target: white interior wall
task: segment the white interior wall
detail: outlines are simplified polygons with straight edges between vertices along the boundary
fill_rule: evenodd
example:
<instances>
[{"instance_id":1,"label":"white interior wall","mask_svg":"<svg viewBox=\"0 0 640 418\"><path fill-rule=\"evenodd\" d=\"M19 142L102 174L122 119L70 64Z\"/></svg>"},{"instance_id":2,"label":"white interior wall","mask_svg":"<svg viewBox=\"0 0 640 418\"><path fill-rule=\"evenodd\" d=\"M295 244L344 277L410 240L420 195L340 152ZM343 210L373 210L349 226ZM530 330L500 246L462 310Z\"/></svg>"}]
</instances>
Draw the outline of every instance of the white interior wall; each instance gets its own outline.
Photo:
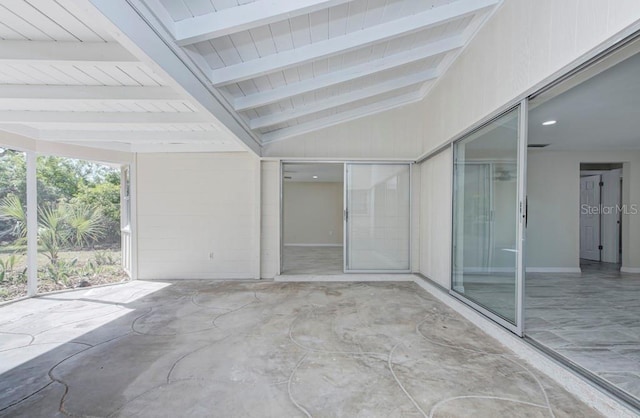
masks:
<instances>
[{"instance_id":1,"label":"white interior wall","mask_svg":"<svg viewBox=\"0 0 640 418\"><path fill-rule=\"evenodd\" d=\"M528 224L526 242L526 263L528 271L579 271L580 183L580 163L623 163L623 205L640 205L640 152L560 151L529 150L527 187L528 197ZM640 214L629 214L622 216L623 228L623 254L622 267L628 271L640 271Z\"/></svg>"},{"instance_id":2,"label":"white interior wall","mask_svg":"<svg viewBox=\"0 0 640 418\"><path fill-rule=\"evenodd\" d=\"M554 79L576 61L605 42L619 38L617 34L633 24L637 24L640 17L640 2L633 0L581 0L561 1L553 0L519 1L504 1L490 20L486 23L423 101L421 116L424 120L423 142L423 152L427 152L450 140L483 118L491 114L528 91Z\"/></svg>"},{"instance_id":3,"label":"white interior wall","mask_svg":"<svg viewBox=\"0 0 640 418\"><path fill-rule=\"evenodd\" d=\"M280 161L261 161L261 181L262 185L261 202L261 278L271 279L280 273L280 166Z\"/></svg>"},{"instance_id":4,"label":"white interior wall","mask_svg":"<svg viewBox=\"0 0 640 418\"><path fill-rule=\"evenodd\" d=\"M284 245L324 245L339 246L343 244L343 183L331 182L288 182L284 183L283 195L284 199L283 217L284 227Z\"/></svg>"},{"instance_id":5,"label":"white interior wall","mask_svg":"<svg viewBox=\"0 0 640 418\"><path fill-rule=\"evenodd\" d=\"M260 163L258 158L248 153L208 153L166 154L139 154L137 162L138 273L139 279L216 279L259 278L260 260L259 249L260 219Z\"/></svg>"},{"instance_id":6,"label":"white interior wall","mask_svg":"<svg viewBox=\"0 0 640 418\"><path fill-rule=\"evenodd\" d=\"M442 286L448 289L450 284L451 265L452 207L452 153L450 147L420 164L420 213L419 220L420 254L420 273Z\"/></svg>"}]
</instances>

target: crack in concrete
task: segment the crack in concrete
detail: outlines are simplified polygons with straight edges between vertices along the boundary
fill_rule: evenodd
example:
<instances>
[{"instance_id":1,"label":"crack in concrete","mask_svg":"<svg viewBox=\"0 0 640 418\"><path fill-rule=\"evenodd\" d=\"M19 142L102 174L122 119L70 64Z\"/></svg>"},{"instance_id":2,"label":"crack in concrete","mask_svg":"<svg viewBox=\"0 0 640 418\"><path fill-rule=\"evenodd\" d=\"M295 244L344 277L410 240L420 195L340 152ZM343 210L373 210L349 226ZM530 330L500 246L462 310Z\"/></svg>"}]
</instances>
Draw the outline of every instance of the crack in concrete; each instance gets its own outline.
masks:
<instances>
[{"instance_id":1,"label":"crack in concrete","mask_svg":"<svg viewBox=\"0 0 640 418\"><path fill-rule=\"evenodd\" d=\"M294 404L295 407L305 414L308 418L312 418L311 413L303 406L296 401L292 393L292 384L294 376L296 372L300 366L305 360L310 353L305 353L301 359L297 363L293 370L292 370L287 383L287 390L290 401Z\"/></svg>"},{"instance_id":2,"label":"crack in concrete","mask_svg":"<svg viewBox=\"0 0 640 418\"><path fill-rule=\"evenodd\" d=\"M402 343L397 343L391 350L388 355L388 367L393 377L400 388L416 408L422 415L422 416L426 418L427 416L414 398L406 389L402 383L397 376L392 366L393 362L392 361L393 352L394 353L398 346L402 345Z\"/></svg>"},{"instance_id":3,"label":"crack in concrete","mask_svg":"<svg viewBox=\"0 0 640 418\"><path fill-rule=\"evenodd\" d=\"M218 343L224 341L232 335L227 335L222 338L218 340L209 343L203 346L189 352L183 355L176 360L172 365L169 370L167 374L166 380L167 384L176 381L184 380L182 379L171 380L171 376L174 370L181 361L194 354L200 351L213 346Z\"/></svg>"},{"instance_id":4,"label":"crack in concrete","mask_svg":"<svg viewBox=\"0 0 640 418\"><path fill-rule=\"evenodd\" d=\"M78 355L86 352L101 345L111 342L124 337L131 334L127 333L107 340L86 348L75 353L67 357L56 364L48 371L48 375L51 380L61 384L66 388L61 398L59 405L59 412L60 412L68 416L86 418L92 417L91 416L75 414L67 411L64 406L64 403L68 394L70 387L64 380L54 377L54 370L59 366L68 360Z\"/></svg>"},{"instance_id":5,"label":"crack in concrete","mask_svg":"<svg viewBox=\"0 0 640 418\"><path fill-rule=\"evenodd\" d=\"M24 401L28 400L30 398L45 389L53 383L55 383L53 381L49 381L48 383L30 394L24 397L19 400L12 403L4 407L0 408L0 412L6 411L7 410L13 407L18 405Z\"/></svg>"},{"instance_id":6,"label":"crack in concrete","mask_svg":"<svg viewBox=\"0 0 640 418\"><path fill-rule=\"evenodd\" d=\"M515 399L500 397L491 396L475 395L466 395L464 396L458 396L444 399L435 404L431 409L429 413L428 418L432 418L437 408L444 404L455 400L464 399L482 399L504 401L516 403L545 409L547 408L547 406L519 400Z\"/></svg>"},{"instance_id":7,"label":"crack in concrete","mask_svg":"<svg viewBox=\"0 0 640 418\"><path fill-rule=\"evenodd\" d=\"M213 319L211 323L216 328L220 328L216 325L216 321L222 317L231 314L235 313L241 310L250 305L257 303L259 303L255 301L253 301L241 306L240 307L218 315Z\"/></svg>"},{"instance_id":8,"label":"crack in concrete","mask_svg":"<svg viewBox=\"0 0 640 418\"><path fill-rule=\"evenodd\" d=\"M462 351L466 351L488 356L500 357L516 365L524 370L531 377L532 377L539 387L546 403L546 406L552 418L555 418L555 414L551 405L547 392L539 378L529 369L518 361L516 360L517 356L513 355L501 353L493 353L480 350L457 346L436 341L425 336L420 330L420 326L426 322L429 318L426 319L417 324L415 328L417 333L425 340L433 344Z\"/></svg>"},{"instance_id":9,"label":"crack in concrete","mask_svg":"<svg viewBox=\"0 0 640 418\"><path fill-rule=\"evenodd\" d=\"M28 344L16 347L14 347L7 349L0 350L0 352L4 352L19 348L23 348L32 345L35 339L35 336L31 334L27 333L18 333L6 331L0 331L0 334L17 335L29 336L30 337L30 341Z\"/></svg>"},{"instance_id":10,"label":"crack in concrete","mask_svg":"<svg viewBox=\"0 0 640 418\"><path fill-rule=\"evenodd\" d=\"M352 355L377 356L386 358L386 354L382 353L374 352L353 351L355 352L347 351L334 351L318 349L306 346L295 339L293 335L293 330L297 321L300 319L301 314L296 316L290 325L288 334L289 338L292 343L305 351L310 353L310 352L323 354L342 355ZM313 307L308 313L307 311L307 316L310 316L315 310Z\"/></svg>"}]
</instances>

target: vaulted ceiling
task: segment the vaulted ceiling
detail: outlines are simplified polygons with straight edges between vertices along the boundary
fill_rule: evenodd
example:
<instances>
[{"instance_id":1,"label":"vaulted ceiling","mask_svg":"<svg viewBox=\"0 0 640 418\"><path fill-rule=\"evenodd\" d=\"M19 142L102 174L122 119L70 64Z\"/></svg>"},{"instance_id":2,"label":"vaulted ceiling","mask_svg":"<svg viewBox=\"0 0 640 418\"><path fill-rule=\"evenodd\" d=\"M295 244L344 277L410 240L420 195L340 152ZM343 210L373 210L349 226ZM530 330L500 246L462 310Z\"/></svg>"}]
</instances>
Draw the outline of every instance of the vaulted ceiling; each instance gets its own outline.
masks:
<instances>
[{"instance_id":1,"label":"vaulted ceiling","mask_svg":"<svg viewBox=\"0 0 640 418\"><path fill-rule=\"evenodd\" d=\"M0 129L40 139L131 151L231 151L251 149L260 155L260 146L421 100L500 3L496 0L0 0Z\"/></svg>"},{"instance_id":2,"label":"vaulted ceiling","mask_svg":"<svg viewBox=\"0 0 640 418\"><path fill-rule=\"evenodd\" d=\"M494 0L129 0L166 41L185 54L187 65L203 77L226 108L259 143L266 144L363 116L383 111L422 99L500 2Z\"/></svg>"}]
</instances>

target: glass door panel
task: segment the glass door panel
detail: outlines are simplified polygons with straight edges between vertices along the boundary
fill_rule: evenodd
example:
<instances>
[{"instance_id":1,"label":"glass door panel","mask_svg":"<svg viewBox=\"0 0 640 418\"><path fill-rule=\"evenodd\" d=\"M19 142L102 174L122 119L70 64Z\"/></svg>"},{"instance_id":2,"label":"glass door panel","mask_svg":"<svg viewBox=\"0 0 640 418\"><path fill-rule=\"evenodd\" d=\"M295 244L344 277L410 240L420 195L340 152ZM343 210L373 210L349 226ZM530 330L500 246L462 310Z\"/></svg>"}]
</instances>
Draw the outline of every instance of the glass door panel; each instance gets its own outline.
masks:
<instances>
[{"instance_id":1,"label":"glass door panel","mask_svg":"<svg viewBox=\"0 0 640 418\"><path fill-rule=\"evenodd\" d=\"M520 327L521 289L521 206L523 190L519 163L522 151L520 143L520 106L454 144L453 260L452 292L462 297L510 329L515 330Z\"/></svg>"},{"instance_id":2,"label":"glass door panel","mask_svg":"<svg viewBox=\"0 0 640 418\"><path fill-rule=\"evenodd\" d=\"M346 165L345 188L345 230L345 271L355 272L360 271L410 271L409 249L410 233L410 164L362 164L354 163Z\"/></svg>"}]
</instances>

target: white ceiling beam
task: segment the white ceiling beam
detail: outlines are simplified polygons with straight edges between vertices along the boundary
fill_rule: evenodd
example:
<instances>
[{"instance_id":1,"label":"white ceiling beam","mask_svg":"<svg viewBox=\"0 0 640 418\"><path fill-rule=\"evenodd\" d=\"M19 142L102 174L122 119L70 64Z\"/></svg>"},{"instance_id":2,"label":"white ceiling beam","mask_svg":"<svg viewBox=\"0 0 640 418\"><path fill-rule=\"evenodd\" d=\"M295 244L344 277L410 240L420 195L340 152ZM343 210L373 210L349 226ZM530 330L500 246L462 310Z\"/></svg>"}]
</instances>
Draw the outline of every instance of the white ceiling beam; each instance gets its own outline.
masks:
<instances>
[{"instance_id":1,"label":"white ceiling beam","mask_svg":"<svg viewBox=\"0 0 640 418\"><path fill-rule=\"evenodd\" d=\"M192 153L215 152L233 152L244 151L244 148L234 141L228 141L223 143L201 144L131 144L131 152L140 153Z\"/></svg>"},{"instance_id":2,"label":"white ceiling beam","mask_svg":"<svg viewBox=\"0 0 640 418\"><path fill-rule=\"evenodd\" d=\"M130 63L139 61L119 44L114 42L65 42L43 41L0 40L0 63L4 64L21 63L60 63L71 64Z\"/></svg>"},{"instance_id":3,"label":"white ceiling beam","mask_svg":"<svg viewBox=\"0 0 640 418\"><path fill-rule=\"evenodd\" d=\"M84 130L40 130L39 134L39 138L43 140L56 141L95 142L106 142L110 141L133 142L153 143L168 142L197 142L218 141L230 138L219 131L106 131Z\"/></svg>"},{"instance_id":4,"label":"white ceiling beam","mask_svg":"<svg viewBox=\"0 0 640 418\"><path fill-rule=\"evenodd\" d=\"M421 47L402 52L373 61L350 67L346 69L332 72L309 79L276 88L272 90L257 93L235 99L234 105L235 111L244 111L274 103L299 95L326 88L338 84L350 81L380 72L394 69L409 64L464 47L465 40L461 37L455 36Z\"/></svg>"},{"instance_id":5,"label":"white ceiling beam","mask_svg":"<svg viewBox=\"0 0 640 418\"><path fill-rule=\"evenodd\" d=\"M210 78L215 87L249 79L296 66L301 64L350 51L384 41L392 39L467 16L497 4L500 0L460 0L419 13L333 38L294 49L214 70L210 74Z\"/></svg>"},{"instance_id":6,"label":"white ceiling beam","mask_svg":"<svg viewBox=\"0 0 640 418\"><path fill-rule=\"evenodd\" d=\"M188 95L202 113L209 113L216 116L209 123L220 125L221 129L227 130L247 149L258 155L261 155L261 145L256 134L251 131L242 118L233 111L231 105L227 106L223 96L211 86L207 76L190 66L190 58L187 51L175 45L172 34L167 31L149 6L139 0L69 0L76 4L83 13L105 27L112 37L137 56L156 73L166 80L171 86Z\"/></svg>"},{"instance_id":7,"label":"white ceiling beam","mask_svg":"<svg viewBox=\"0 0 640 418\"><path fill-rule=\"evenodd\" d=\"M262 135L263 144L266 145L296 136L319 130L342 123L368 116L420 101L422 98L418 91L395 97L375 103L323 118L318 119L305 123L267 133Z\"/></svg>"},{"instance_id":8,"label":"white ceiling beam","mask_svg":"<svg viewBox=\"0 0 640 418\"><path fill-rule=\"evenodd\" d=\"M162 86L78 86L56 85L0 85L0 102L16 100L41 100L64 101L88 101L92 100L101 101L131 101L142 100L146 101L159 100L163 101L176 100L184 100L175 90L170 87Z\"/></svg>"},{"instance_id":9,"label":"white ceiling beam","mask_svg":"<svg viewBox=\"0 0 640 418\"><path fill-rule=\"evenodd\" d=\"M325 9L348 2L353 0L264 0L225 9L215 12L175 22L173 26L177 45L183 46L247 30L279 21Z\"/></svg>"},{"instance_id":10,"label":"white ceiling beam","mask_svg":"<svg viewBox=\"0 0 640 418\"><path fill-rule=\"evenodd\" d=\"M250 125L252 129L259 129L279 124L301 117L369 98L425 82L436 78L439 74L434 69L429 71L418 73L377 84L358 90L349 92L328 98L303 107L297 107L289 111L279 112L269 115L252 119Z\"/></svg>"},{"instance_id":11,"label":"white ceiling beam","mask_svg":"<svg viewBox=\"0 0 640 418\"><path fill-rule=\"evenodd\" d=\"M0 111L0 123L19 124L25 124L29 125L34 124L170 124L193 123L212 123L212 117L201 113L191 112L81 112L59 111Z\"/></svg>"}]
</instances>

